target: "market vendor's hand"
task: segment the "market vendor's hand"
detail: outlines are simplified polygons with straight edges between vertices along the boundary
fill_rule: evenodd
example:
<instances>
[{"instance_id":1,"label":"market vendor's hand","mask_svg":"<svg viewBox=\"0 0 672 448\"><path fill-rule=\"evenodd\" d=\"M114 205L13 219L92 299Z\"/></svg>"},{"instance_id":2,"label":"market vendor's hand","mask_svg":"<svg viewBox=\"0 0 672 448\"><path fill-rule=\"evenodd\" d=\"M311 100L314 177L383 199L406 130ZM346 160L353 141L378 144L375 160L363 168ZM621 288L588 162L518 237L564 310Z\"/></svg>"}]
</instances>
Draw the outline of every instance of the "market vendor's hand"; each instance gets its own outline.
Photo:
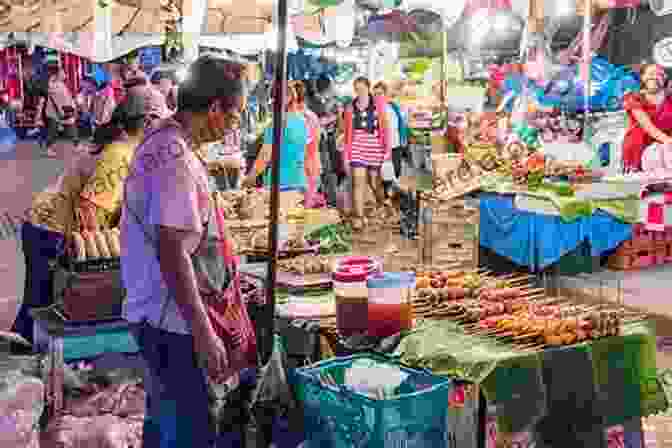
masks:
<instances>
[{"instance_id":1,"label":"market vendor's hand","mask_svg":"<svg viewBox=\"0 0 672 448\"><path fill-rule=\"evenodd\" d=\"M223 342L211 328L193 332L194 349L211 379L215 381L224 380L228 376L229 366L229 360L227 351Z\"/></svg>"}]
</instances>

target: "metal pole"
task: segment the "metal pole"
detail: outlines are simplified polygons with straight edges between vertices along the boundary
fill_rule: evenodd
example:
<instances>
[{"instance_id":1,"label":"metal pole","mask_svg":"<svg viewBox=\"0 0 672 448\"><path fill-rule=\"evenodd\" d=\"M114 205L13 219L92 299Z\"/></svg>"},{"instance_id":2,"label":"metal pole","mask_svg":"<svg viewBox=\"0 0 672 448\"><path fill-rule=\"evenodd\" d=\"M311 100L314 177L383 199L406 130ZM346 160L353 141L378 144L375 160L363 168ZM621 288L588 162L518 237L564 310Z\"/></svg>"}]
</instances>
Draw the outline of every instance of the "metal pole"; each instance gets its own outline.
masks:
<instances>
[{"instance_id":1,"label":"metal pole","mask_svg":"<svg viewBox=\"0 0 672 448\"><path fill-rule=\"evenodd\" d=\"M264 336L260 338L263 346L259 348L264 365L270 357L273 347L275 308L275 293L277 262L279 202L279 183L282 140L285 126L285 111L287 83L287 73L286 69L287 55L287 44L288 10L287 0L278 0L278 40L275 70L276 96L273 109L273 139L271 163L272 183L270 205L270 222L268 246L270 250L270 256L267 274L266 291L266 303L259 328Z\"/></svg>"},{"instance_id":2,"label":"metal pole","mask_svg":"<svg viewBox=\"0 0 672 448\"><path fill-rule=\"evenodd\" d=\"M583 52L582 62L584 73L585 90L584 95L584 132L585 132L590 122L590 116L589 118L592 77L591 63L592 55L591 41L592 13L592 1L585 1L585 7L583 25Z\"/></svg>"}]
</instances>

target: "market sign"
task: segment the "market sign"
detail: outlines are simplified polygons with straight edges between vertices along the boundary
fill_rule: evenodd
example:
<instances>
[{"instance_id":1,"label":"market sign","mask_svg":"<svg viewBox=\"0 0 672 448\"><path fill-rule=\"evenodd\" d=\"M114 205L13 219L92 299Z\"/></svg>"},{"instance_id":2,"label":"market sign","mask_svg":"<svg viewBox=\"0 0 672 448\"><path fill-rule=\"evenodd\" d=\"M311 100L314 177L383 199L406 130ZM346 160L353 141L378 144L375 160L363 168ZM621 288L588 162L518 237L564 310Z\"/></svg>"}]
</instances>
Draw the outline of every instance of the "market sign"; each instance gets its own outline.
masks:
<instances>
[{"instance_id":1,"label":"market sign","mask_svg":"<svg viewBox=\"0 0 672 448\"><path fill-rule=\"evenodd\" d=\"M660 41L654 46L653 53L653 57L656 63L666 68L672 68L672 37L668 37Z\"/></svg>"}]
</instances>

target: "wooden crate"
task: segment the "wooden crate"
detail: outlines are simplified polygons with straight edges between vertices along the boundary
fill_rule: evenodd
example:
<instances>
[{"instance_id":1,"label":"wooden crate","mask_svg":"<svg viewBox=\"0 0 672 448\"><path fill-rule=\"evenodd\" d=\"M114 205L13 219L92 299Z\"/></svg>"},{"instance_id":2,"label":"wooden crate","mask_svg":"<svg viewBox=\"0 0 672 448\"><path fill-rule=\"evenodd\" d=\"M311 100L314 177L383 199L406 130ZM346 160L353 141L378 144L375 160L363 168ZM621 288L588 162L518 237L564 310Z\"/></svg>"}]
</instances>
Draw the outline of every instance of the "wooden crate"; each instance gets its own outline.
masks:
<instances>
[{"instance_id":1,"label":"wooden crate","mask_svg":"<svg viewBox=\"0 0 672 448\"><path fill-rule=\"evenodd\" d=\"M359 256L374 256L383 257L386 249L390 240L391 233L389 229L385 228L366 228L361 231L353 232L352 239L352 254Z\"/></svg>"},{"instance_id":2,"label":"wooden crate","mask_svg":"<svg viewBox=\"0 0 672 448\"><path fill-rule=\"evenodd\" d=\"M666 263L668 259L668 245L662 241L657 244L653 244L651 247L645 248L634 247L636 248L619 247L616 252L609 256L607 261L607 265L610 269L627 271L634 270L645 269L654 266Z\"/></svg>"},{"instance_id":3,"label":"wooden crate","mask_svg":"<svg viewBox=\"0 0 672 448\"><path fill-rule=\"evenodd\" d=\"M389 244L394 244L398 250L394 252L386 252L383 259L383 264L385 272L399 272L404 271L413 266L417 266L422 263L422 253L419 239L407 239L399 235L399 239Z\"/></svg>"},{"instance_id":4,"label":"wooden crate","mask_svg":"<svg viewBox=\"0 0 672 448\"><path fill-rule=\"evenodd\" d=\"M458 202L441 210L433 211L431 222L420 226L419 233L423 250L423 258L425 265L442 266L457 263L465 267L474 268L478 267L479 239L479 210L462 205Z\"/></svg>"}]
</instances>

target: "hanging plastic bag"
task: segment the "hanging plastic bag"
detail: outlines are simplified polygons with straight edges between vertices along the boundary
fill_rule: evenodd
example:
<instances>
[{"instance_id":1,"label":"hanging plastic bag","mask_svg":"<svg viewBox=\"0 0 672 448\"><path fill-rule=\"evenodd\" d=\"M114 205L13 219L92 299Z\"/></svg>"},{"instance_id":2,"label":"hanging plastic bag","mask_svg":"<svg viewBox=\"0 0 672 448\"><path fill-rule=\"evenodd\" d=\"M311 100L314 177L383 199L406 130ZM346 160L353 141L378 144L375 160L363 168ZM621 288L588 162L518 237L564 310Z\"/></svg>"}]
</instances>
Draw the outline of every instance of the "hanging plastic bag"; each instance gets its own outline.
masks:
<instances>
[{"instance_id":1,"label":"hanging plastic bag","mask_svg":"<svg viewBox=\"0 0 672 448\"><path fill-rule=\"evenodd\" d=\"M9 125L6 118L5 114L0 114L0 154L13 154L16 149L17 140L17 136L14 130Z\"/></svg>"},{"instance_id":2,"label":"hanging plastic bag","mask_svg":"<svg viewBox=\"0 0 672 448\"><path fill-rule=\"evenodd\" d=\"M250 413L254 419L274 419L278 417L289 417L291 422L299 425L303 418L298 403L295 399L289 381L286 354L279 336L275 336L272 354L266 365L261 368L258 377L257 385L250 401Z\"/></svg>"}]
</instances>

